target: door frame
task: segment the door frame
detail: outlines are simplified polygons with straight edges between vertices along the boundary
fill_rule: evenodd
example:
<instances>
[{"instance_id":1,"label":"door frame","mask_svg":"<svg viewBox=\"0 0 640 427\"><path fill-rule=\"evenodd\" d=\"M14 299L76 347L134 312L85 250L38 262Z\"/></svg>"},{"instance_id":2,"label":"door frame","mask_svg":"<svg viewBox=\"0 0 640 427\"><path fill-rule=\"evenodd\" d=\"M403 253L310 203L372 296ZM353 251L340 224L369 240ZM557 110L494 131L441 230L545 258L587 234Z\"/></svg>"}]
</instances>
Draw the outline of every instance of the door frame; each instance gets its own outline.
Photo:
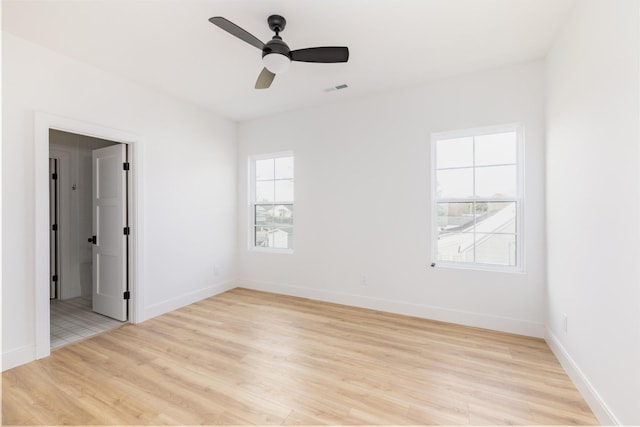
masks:
<instances>
[{"instance_id":1,"label":"door frame","mask_svg":"<svg viewBox=\"0 0 640 427\"><path fill-rule=\"evenodd\" d=\"M131 229L129 245L129 288L131 295L129 302L129 322L138 323L142 321L143 305L142 273L143 247L141 243L143 239L142 221L143 215L142 190L143 144L141 138L135 134L86 122L35 111L34 142L34 152L35 216L34 220L35 242L35 278L34 282L35 310L35 358L40 359L50 355L50 317L49 284L50 280L49 251L49 181L48 177L49 141L49 130L53 129L107 140L127 144L129 148L130 176L128 187L129 222Z\"/></svg>"},{"instance_id":2,"label":"door frame","mask_svg":"<svg viewBox=\"0 0 640 427\"><path fill-rule=\"evenodd\" d=\"M70 168L70 153L67 151L51 150L50 147L49 154L49 158L58 160L58 179L57 183L58 199L58 258L58 300L63 297L62 287L63 279L68 271L67 266L62 265L68 261L61 253L61 248L65 248L69 247L71 235L66 232L70 231L70 226L67 215L63 216L69 208L70 204L70 196L69 191L65 191L65 187L67 187L70 181L67 175Z\"/></svg>"}]
</instances>

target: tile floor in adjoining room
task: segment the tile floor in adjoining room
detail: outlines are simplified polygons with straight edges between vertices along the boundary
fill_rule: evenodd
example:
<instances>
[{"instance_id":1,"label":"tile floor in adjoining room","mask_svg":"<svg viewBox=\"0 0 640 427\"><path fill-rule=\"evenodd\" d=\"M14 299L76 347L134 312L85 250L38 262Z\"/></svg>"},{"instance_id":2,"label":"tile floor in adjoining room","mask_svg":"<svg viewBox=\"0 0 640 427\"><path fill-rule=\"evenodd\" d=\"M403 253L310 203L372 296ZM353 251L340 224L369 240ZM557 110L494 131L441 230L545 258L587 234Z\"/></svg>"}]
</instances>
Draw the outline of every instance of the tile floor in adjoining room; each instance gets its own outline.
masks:
<instances>
[{"instance_id":1,"label":"tile floor in adjoining room","mask_svg":"<svg viewBox=\"0 0 640 427\"><path fill-rule=\"evenodd\" d=\"M78 297L65 300L52 300L50 304L50 328L51 348L53 349L70 343L117 327L124 323L99 314L92 311L91 304L92 306L91 297Z\"/></svg>"}]
</instances>

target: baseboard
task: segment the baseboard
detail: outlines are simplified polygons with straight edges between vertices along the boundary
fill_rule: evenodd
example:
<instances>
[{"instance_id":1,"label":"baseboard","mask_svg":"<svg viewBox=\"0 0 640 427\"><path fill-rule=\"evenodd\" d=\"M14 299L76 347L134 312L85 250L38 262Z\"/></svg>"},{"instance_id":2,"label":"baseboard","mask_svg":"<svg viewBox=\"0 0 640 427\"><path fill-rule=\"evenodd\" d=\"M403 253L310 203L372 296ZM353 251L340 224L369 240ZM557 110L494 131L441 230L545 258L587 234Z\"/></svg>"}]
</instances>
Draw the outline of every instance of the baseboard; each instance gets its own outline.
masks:
<instances>
[{"instance_id":1,"label":"baseboard","mask_svg":"<svg viewBox=\"0 0 640 427\"><path fill-rule=\"evenodd\" d=\"M177 309L224 292L234 288L235 284L231 280L219 283L218 283L210 287L204 288L179 297L161 302L145 308L144 309L142 317L139 321L141 322Z\"/></svg>"},{"instance_id":2,"label":"baseboard","mask_svg":"<svg viewBox=\"0 0 640 427\"><path fill-rule=\"evenodd\" d=\"M239 287L335 303L423 318L447 322L540 338L545 338L545 329L543 324L516 319L450 309L439 307L351 294L308 288L285 284L247 280L239 280L235 283Z\"/></svg>"},{"instance_id":3,"label":"baseboard","mask_svg":"<svg viewBox=\"0 0 640 427\"><path fill-rule=\"evenodd\" d=\"M608 407L589 380L581 370L551 330L547 328L546 333L545 340L560 363L597 418L601 425L622 425L619 421Z\"/></svg>"},{"instance_id":4,"label":"baseboard","mask_svg":"<svg viewBox=\"0 0 640 427\"><path fill-rule=\"evenodd\" d=\"M12 350L2 353L2 372L35 360L35 345L29 345Z\"/></svg>"}]
</instances>

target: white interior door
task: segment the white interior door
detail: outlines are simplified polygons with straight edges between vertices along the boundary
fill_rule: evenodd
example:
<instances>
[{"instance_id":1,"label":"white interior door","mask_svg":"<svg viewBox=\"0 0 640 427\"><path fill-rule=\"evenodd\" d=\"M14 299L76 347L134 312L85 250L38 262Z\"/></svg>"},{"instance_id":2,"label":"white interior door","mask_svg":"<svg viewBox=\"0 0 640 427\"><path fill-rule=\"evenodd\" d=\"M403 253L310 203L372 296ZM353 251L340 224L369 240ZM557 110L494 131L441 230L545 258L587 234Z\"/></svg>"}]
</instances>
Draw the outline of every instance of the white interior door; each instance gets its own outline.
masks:
<instances>
[{"instance_id":1,"label":"white interior door","mask_svg":"<svg viewBox=\"0 0 640 427\"><path fill-rule=\"evenodd\" d=\"M126 145L118 144L93 151L93 235L95 239L93 246L93 311L123 321L127 320L127 301L125 295L127 284L127 263L126 250L127 236L123 233L126 225L126 171L122 168L126 158Z\"/></svg>"}]
</instances>

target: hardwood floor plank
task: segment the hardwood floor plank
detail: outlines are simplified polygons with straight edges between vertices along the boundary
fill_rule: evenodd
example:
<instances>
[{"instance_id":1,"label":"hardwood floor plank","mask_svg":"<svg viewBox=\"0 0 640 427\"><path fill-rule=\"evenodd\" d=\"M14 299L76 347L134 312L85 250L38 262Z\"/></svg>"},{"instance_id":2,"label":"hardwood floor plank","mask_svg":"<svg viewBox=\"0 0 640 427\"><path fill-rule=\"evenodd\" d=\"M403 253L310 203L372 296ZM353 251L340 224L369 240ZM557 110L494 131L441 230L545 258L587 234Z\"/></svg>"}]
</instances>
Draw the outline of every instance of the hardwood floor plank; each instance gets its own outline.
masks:
<instances>
[{"instance_id":1,"label":"hardwood floor plank","mask_svg":"<svg viewBox=\"0 0 640 427\"><path fill-rule=\"evenodd\" d=\"M81 424L86 425L291 425L540 424L597 424L597 421L543 340L387 313L243 289L235 289L137 325L125 325L117 329L53 351L51 357L3 372L3 424L22 425Z\"/></svg>"}]
</instances>

